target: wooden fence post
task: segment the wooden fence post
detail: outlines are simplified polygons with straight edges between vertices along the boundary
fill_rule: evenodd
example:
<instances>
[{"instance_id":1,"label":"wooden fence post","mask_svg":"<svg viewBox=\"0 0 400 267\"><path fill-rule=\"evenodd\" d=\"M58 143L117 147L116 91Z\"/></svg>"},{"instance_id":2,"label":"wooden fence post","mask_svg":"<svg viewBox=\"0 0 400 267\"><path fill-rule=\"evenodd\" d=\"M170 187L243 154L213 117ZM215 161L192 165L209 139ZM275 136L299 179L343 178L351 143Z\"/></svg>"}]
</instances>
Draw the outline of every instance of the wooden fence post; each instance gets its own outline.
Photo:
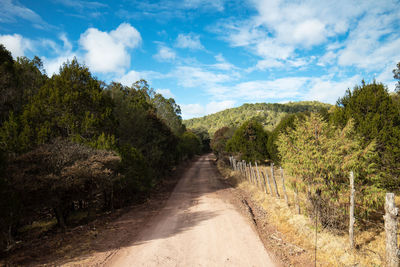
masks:
<instances>
[{"instance_id":1,"label":"wooden fence post","mask_svg":"<svg viewBox=\"0 0 400 267\"><path fill-rule=\"evenodd\" d=\"M300 204L299 200L298 195L297 183L295 183L294 191L295 197L295 207L298 214L302 213L301 212L300 208Z\"/></svg>"},{"instance_id":2,"label":"wooden fence post","mask_svg":"<svg viewBox=\"0 0 400 267\"><path fill-rule=\"evenodd\" d=\"M265 180L265 176L263 172L261 170L261 174L263 178L264 187L266 195L267 194L269 194L268 190L267 189L266 181Z\"/></svg>"},{"instance_id":3,"label":"wooden fence post","mask_svg":"<svg viewBox=\"0 0 400 267\"><path fill-rule=\"evenodd\" d=\"M286 191L285 184L284 175L282 167L280 167L280 172L282 181L282 185L284 194L285 202L286 200L287 206L288 204L289 206L288 199Z\"/></svg>"},{"instance_id":4,"label":"wooden fence post","mask_svg":"<svg viewBox=\"0 0 400 267\"><path fill-rule=\"evenodd\" d=\"M274 184L276 193L276 197L280 198L280 196L278 190L277 184L274 176L274 165L275 164L271 163L271 174Z\"/></svg>"},{"instance_id":5,"label":"wooden fence post","mask_svg":"<svg viewBox=\"0 0 400 267\"><path fill-rule=\"evenodd\" d=\"M398 208L395 206L394 193L386 193L385 204L385 213L384 218L385 222L386 244L386 267L399 267L399 260L398 255L399 251L397 245L397 224Z\"/></svg>"},{"instance_id":6,"label":"wooden fence post","mask_svg":"<svg viewBox=\"0 0 400 267\"><path fill-rule=\"evenodd\" d=\"M350 173L350 199L349 222L349 236L350 248L353 249L354 247L354 224L355 220L354 215L354 192L355 194L354 185L354 176L352 170Z\"/></svg>"},{"instance_id":7,"label":"wooden fence post","mask_svg":"<svg viewBox=\"0 0 400 267\"><path fill-rule=\"evenodd\" d=\"M256 161L255 164L257 173L258 181L262 188L262 184L260 174L257 163Z\"/></svg>"},{"instance_id":8,"label":"wooden fence post","mask_svg":"<svg viewBox=\"0 0 400 267\"><path fill-rule=\"evenodd\" d=\"M252 167L252 170L253 182L256 186L257 188L258 182L257 178L255 174L254 167Z\"/></svg>"},{"instance_id":9,"label":"wooden fence post","mask_svg":"<svg viewBox=\"0 0 400 267\"><path fill-rule=\"evenodd\" d=\"M267 170L265 168L265 174L267 181L271 196L273 195L273 192L269 177Z\"/></svg>"},{"instance_id":10,"label":"wooden fence post","mask_svg":"<svg viewBox=\"0 0 400 267\"><path fill-rule=\"evenodd\" d=\"M250 161L249 164L250 168L251 182L254 184L256 184L256 179L253 166L252 165Z\"/></svg>"}]
</instances>

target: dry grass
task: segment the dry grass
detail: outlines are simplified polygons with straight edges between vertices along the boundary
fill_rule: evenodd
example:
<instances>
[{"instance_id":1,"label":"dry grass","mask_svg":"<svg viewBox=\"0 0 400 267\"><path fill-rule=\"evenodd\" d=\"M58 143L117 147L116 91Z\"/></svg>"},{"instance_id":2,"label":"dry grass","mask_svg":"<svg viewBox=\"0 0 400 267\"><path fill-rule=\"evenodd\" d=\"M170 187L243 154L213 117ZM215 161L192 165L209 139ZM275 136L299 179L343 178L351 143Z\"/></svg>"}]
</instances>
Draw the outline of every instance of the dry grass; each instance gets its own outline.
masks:
<instances>
[{"instance_id":1,"label":"dry grass","mask_svg":"<svg viewBox=\"0 0 400 267\"><path fill-rule=\"evenodd\" d=\"M228 167L220 163L218 167L223 176L234 182L237 188L247 191L259 205L263 207L267 213L269 222L275 226L277 230L283 233L288 241L309 251L313 252L315 248L315 223L308 216L301 214L297 214L294 203L294 191L290 185L290 177L285 178L285 185L289 202L289 207L286 203L282 194L282 179L281 181L279 170L275 170L276 180L281 198L279 199L270 194L265 193L263 186L256 186L247 180L242 179L238 172L231 171ZM383 266L385 254L385 235L381 228L377 227L361 231L355 223L355 243L357 248L352 251L349 247L349 238L348 233L344 232L340 233L335 233L326 229L322 229L318 225L317 244L317 258L318 266ZM301 202L301 211L305 212L305 203L306 197L304 193L299 192L299 198ZM262 169L270 174L269 170ZM274 190L274 186L271 180L271 185Z\"/></svg>"}]
</instances>

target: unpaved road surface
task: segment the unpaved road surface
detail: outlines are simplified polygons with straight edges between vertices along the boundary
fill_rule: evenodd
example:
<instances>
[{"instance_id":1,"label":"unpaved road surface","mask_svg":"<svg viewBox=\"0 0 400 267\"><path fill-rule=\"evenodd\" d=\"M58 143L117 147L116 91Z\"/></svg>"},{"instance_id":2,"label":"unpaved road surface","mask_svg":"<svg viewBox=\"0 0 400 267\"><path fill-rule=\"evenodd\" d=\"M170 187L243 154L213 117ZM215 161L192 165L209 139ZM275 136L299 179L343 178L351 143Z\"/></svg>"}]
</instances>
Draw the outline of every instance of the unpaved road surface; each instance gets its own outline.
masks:
<instances>
[{"instance_id":1,"label":"unpaved road surface","mask_svg":"<svg viewBox=\"0 0 400 267\"><path fill-rule=\"evenodd\" d=\"M229 191L223 190L223 186L219 180L216 168L212 163L210 154L199 158L183 175L170 197L165 207L147 225L141 232L133 243L117 250L100 265L113 266L275 266L249 220L238 212L235 207L226 200Z\"/></svg>"}]
</instances>

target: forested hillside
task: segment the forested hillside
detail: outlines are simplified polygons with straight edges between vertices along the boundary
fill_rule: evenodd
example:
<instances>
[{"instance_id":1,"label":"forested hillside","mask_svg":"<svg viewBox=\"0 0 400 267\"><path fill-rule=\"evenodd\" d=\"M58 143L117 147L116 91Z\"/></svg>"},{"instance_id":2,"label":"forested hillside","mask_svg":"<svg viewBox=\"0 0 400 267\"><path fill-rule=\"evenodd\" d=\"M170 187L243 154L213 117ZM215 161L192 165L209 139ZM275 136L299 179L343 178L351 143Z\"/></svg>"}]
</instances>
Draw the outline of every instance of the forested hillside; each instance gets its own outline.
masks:
<instances>
[{"instance_id":1,"label":"forested hillside","mask_svg":"<svg viewBox=\"0 0 400 267\"><path fill-rule=\"evenodd\" d=\"M203 117L186 120L184 122L187 128L193 129L205 127L211 136L219 129L225 126L233 127L237 128L238 127L248 120L254 118L259 121L265 130L272 131L275 127L285 115L290 114L309 111L310 112L315 112L323 110L328 110L331 106L331 105L315 101L303 101L299 102L290 102L285 104L271 103L267 103L245 104L239 107L225 110L209 115Z\"/></svg>"}]
</instances>

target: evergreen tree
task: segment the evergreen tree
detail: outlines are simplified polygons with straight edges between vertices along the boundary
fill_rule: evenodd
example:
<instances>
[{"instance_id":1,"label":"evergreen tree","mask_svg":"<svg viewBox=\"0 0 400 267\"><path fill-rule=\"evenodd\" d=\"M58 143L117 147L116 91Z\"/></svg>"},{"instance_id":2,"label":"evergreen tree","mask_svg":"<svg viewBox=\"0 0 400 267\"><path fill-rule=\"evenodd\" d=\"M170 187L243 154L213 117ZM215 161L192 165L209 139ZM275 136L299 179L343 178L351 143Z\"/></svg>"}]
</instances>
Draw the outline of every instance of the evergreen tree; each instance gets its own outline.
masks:
<instances>
[{"instance_id":1,"label":"evergreen tree","mask_svg":"<svg viewBox=\"0 0 400 267\"><path fill-rule=\"evenodd\" d=\"M376 149L379 155L379 161L377 161L382 177L382 183L387 188L397 188L400 184L400 115L397 107L394 102L387 89L383 84L374 82L368 85L363 81L361 86L357 86L352 90L347 90L345 96L339 99L330 120L340 127L344 127L349 120L353 119L356 132L361 136L362 145L365 147L372 141L376 140Z\"/></svg>"},{"instance_id":2,"label":"evergreen tree","mask_svg":"<svg viewBox=\"0 0 400 267\"><path fill-rule=\"evenodd\" d=\"M267 150L268 134L263 128L261 124L256 120L251 119L238 128L235 132L232 137L227 143L226 147L228 152L235 152L240 154L241 158L247 161L262 161L266 160L269 156Z\"/></svg>"}]
</instances>

